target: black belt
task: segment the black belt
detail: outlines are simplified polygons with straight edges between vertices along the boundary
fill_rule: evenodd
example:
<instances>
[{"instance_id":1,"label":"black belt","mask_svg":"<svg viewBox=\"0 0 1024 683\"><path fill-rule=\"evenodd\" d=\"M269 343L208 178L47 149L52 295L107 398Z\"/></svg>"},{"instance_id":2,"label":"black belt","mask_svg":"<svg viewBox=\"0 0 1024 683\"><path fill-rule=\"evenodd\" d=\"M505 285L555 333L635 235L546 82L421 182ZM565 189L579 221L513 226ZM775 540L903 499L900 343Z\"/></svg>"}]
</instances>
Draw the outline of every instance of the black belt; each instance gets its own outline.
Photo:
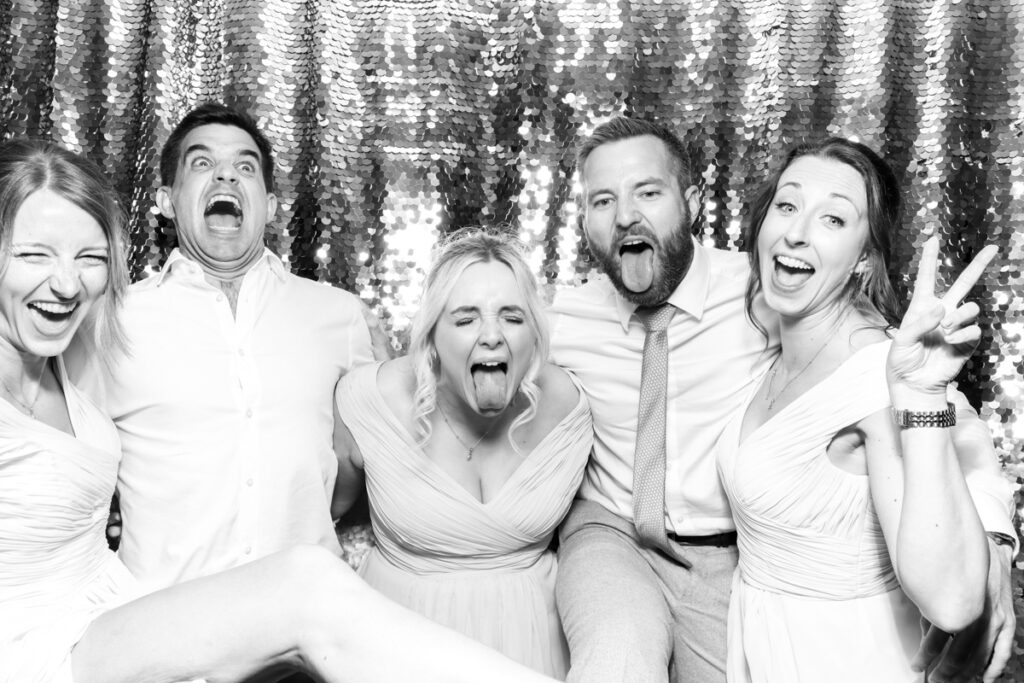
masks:
<instances>
[{"instance_id":1,"label":"black belt","mask_svg":"<svg viewBox=\"0 0 1024 683\"><path fill-rule=\"evenodd\" d=\"M730 531L717 534L692 536L683 536L672 533L667 533L668 539L674 542L682 545L695 546L703 546L726 547L737 545L737 535L736 531Z\"/></svg>"}]
</instances>

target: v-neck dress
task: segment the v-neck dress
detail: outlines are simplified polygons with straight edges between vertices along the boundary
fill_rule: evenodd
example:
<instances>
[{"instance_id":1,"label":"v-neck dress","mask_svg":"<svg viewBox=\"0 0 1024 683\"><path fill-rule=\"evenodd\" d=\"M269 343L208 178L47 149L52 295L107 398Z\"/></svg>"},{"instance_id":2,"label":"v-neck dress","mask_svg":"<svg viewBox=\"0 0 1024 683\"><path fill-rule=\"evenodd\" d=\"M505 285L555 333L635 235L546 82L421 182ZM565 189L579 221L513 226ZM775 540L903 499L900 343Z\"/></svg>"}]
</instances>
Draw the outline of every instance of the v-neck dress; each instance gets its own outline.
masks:
<instances>
[{"instance_id":1,"label":"v-neck dress","mask_svg":"<svg viewBox=\"0 0 1024 683\"><path fill-rule=\"evenodd\" d=\"M363 458L372 524L377 544L359 569L363 577L380 592L401 604L496 649L512 659L552 676L564 678L567 668L567 650L554 601L556 558L548 547L555 529L564 517L580 483L592 444L592 426L589 408L581 389L579 403L523 460L493 499L482 503L425 455L413 436L395 416L377 386L378 363L357 368L344 377L337 390L338 411L359 446Z\"/></svg>"},{"instance_id":2,"label":"v-neck dress","mask_svg":"<svg viewBox=\"0 0 1024 683\"><path fill-rule=\"evenodd\" d=\"M918 610L900 589L870 495L868 477L844 471L833 464L825 451L839 430L891 405L884 373L889 341L862 347L829 376L780 411L739 442L743 410L724 432L718 458L719 471L737 524L739 561L732 591L728 626L727 672L730 683L785 683L885 681L891 683L922 680L909 666L921 638Z\"/></svg>"},{"instance_id":3,"label":"v-neck dress","mask_svg":"<svg viewBox=\"0 0 1024 683\"><path fill-rule=\"evenodd\" d=\"M0 400L0 683L41 683L70 682L70 652L94 618L138 595L137 583L107 546L105 529L121 451L115 425L69 382L62 362L58 359L57 366L75 437L26 416L6 402Z\"/></svg>"}]
</instances>

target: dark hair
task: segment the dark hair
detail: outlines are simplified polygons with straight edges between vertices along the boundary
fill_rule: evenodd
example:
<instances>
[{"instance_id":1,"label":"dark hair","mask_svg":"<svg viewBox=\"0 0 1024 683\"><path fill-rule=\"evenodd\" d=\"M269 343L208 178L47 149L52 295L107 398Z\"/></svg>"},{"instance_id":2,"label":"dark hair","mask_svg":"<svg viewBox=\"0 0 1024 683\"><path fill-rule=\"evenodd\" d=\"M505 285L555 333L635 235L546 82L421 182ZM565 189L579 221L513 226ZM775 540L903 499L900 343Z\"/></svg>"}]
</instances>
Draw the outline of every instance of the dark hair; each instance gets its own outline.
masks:
<instances>
[{"instance_id":1,"label":"dark hair","mask_svg":"<svg viewBox=\"0 0 1024 683\"><path fill-rule=\"evenodd\" d=\"M108 243L109 257L107 286L97 317L101 349L126 349L125 338L117 313L128 286L128 277L124 246L124 224L122 212L117 202L115 191L100 169L87 159L51 142L23 139L14 139L0 144L0 251L9 254L15 218L28 196L45 189L59 195L84 211L99 224Z\"/></svg>"},{"instance_id":2,"label":"dark hair","mask_svg":"<svg viewBox=\"0 0 1024 683\"><path fill-rule=\"evenodd\" d=\"M675 174L681 193L691 186L697 184L690 161L689 153L680 138L667 127L649 120L619 116L598 126L590 136L585 139L578 148L576 162L577 171L582 173L585 164L591 153L598 147L608 143L641 136L654 136L663 142L669 154L672 172Z\"/></svg>"},{"instance_id":3,"label":"dark hair","mask_svg":"<svg viewBox=\"0 0 1024 683\"><path fill-rule=\"evenodd\" d=\"M749 224L745 240L749 247L751 270L746 293L746 312L752 322L763 331L763 326L755 318L752 307L754 298L761 288L759 265L758 235L772 204L780 178L787 168L799 158L810 156L837 161L851 167L859 173L864 182L866 190L868 226L868 242L866 247L867 269L851 277L844 290L852 306L871 315L880 315L889 326L897 326L902 316L903 306L896 294L890 278L892 238L900 224L901 204L900 187L895 175L883 159L867 146L842 138L832 137L823 140L801 144L791 149L782 162L758 191L751 205Z\"/></svg>"},{"instance_id":4,"label":"dark hair","mask_svg":"<svg viewBox=\"0 0 1024 683\"><path fill-rule=\"evenodd\" d=\"M274 192L274 162L273 149L269 141L259 128L251 115L244 111L232 108L218 102L207 102L197 107L187 114L173 130L162 148L160 159L161 185L171 186L175 179L184 138L194 129L205 125L218 124L237 127L251 136L260 153L263 179L268 193Z\"/></svg>"}]
</instances>

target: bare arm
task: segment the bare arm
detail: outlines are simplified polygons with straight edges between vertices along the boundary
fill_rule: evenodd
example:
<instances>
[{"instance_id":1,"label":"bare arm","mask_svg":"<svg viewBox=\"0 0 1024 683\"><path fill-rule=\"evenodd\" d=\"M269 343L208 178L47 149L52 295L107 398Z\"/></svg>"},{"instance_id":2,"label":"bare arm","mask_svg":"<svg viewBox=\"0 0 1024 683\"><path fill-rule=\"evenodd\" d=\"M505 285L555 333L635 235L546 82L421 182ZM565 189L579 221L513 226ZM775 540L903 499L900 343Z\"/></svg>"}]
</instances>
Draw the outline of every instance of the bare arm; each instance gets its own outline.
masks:
<instances>
[{"instance_id":1,"label":"bare arm","mask_svg":"<svg viewBox=\"0 0 1024 683\"><path fill-rule=\"evenodd\" d=\"M925 244L911 305L889 357L889 384L894 406L906 401L909 408L917 398L947 393L945 386L976 346L981 331L972 322L978 311L976 304L959 305L995 254L994 247L985 247L940 300L934 296L935 261L938 253L937 243L933 238ZM934 672L938 680L968 681L983 673L987 682L998 677L1009 658L1015 625L1009 575L1011 550L989 542L990 558L987 574L987 592L981 616L947 643L949 636L933 624L926 634L914 661L915 668L926 669L939 659ZM1009 510L999 480L993 477L994 459L989 451L988 436L978 430L977 420L970 420L951 435L957 447L960 465L971 484L978 510L985 514L986 525L1001 525L999 509Z\"/></svg>"},{"instance_id":2,"label":"bare arm","mask_svg":"<svg viewBox=\"0 0 1024 683\"><path fill-rule=\"evenodd\" d=\"M986 540L955 456L947 429L925 428L897 430L888 411L881 411L862 421L872 497L896 573L903 589L929 621L950 632L960 631L979 616L982 610L988 562Z\"/></svg>"},{"instance_id":3,"label":"bare arm","mask_svg":"<svg viewBox=\"0 0 1024 683\"><path fill-rule=\"evenodd\" d=\"M338 470L331 502L331 518L336 520L349 510L359 497L364 487L364 478L362 470L362 461L357 444L339 414L336 400L333 407L334 415L334 428L333 441L335 454L338 462Z\"/></svg>"},{"instance_id":4,"label":"bare arm","mask_svg":"<svg viewBox=\"0 0 1024 683\"><path fill-rule=\"evenodd\" d=\"M902 458L902 482L895 486L893 472L885 470L886 459L874 456L883 478L872 477L872 492L877 506L888 508L882 521L896 569L905 589L929 621L946 631L961 631L982 612L988 565L987 542L953 447L953 439L948 428L917 426L895 432ZM979 310L975 304L958 304L976 282L996 251L986 247L964 271L942 299L935 296L935 275L939 241L934 237L925 243L911 300L899 330L895 333L887 363L887 375L893 408L918 412L939 412L946 408L947 386L973 352L980 337L980 330L974 322ZM938 586L949 598L942 602L932 591ZM882 429L872 429L873 439L884 438ZM884 440L879 444L883 453L887 445ZM873 463L869 449L869 472Z\"/></svg>"},{"instance_id":5,"label":"bare arm","mask_svg":"<svg viewBox=\"0 0 1024 683\"><path fill-rule=\"evenodd\" d=\"M1010 521L1013 513L1012 494L1000 471L987 428L959 392L951 392L948 399L956 405L958 423L951 433L958 460L984 527L988 531L1006 535L1014 544L1008 546L989 541L989 561L984 611L976 621L952 637L934 624L930 626L915 657L914 666L919 670L932 669L936 680L969 681L981 674L987 683L998 678L1012 654L1015 621L1010 572L1012 558L1017 548L1016 534ZM934 311L933 317L942 333L925 333L925 340L948 342L947 350L961 346L961 351L972 350L980 333L976 326L964 324L978 312L975 305L958 306L995 253L993 248L986 248L964 271L941 300L942 309ZM939 389L920 371L928 367L929 353L936 350L935 344L904 348L907 362L900 372L891 376L890 387L894 402L912 399L917 392L934 393ZM922 272L933 283L937 245L923 255L918 277L919 284ZM936 357L940 364L951 359L940 354Z\"/></svg>"}]
</instances>

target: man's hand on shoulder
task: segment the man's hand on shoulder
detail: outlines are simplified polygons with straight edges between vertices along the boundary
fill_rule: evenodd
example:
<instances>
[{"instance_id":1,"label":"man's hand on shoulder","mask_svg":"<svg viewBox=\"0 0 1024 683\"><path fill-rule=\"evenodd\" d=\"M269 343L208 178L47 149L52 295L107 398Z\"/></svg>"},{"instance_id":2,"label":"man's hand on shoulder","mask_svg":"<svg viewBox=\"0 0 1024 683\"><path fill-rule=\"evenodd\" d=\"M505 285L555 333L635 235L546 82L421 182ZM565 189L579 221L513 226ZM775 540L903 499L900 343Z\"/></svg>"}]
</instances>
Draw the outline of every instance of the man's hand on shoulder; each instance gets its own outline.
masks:
<instances>
[{"instance_id":1,"label":"man's hand on shoulder","mask_svg":"<svg viewBox=\"0 0 1024 683\"><path fill-rule=\"evenodd\" d=\"M384 361L393 359L395 356L395 351L387 334L384 329L381 321L375 313L373 313L366 303L360 300L360 309L367 326L370 336L373 355L376 361Z\"/></svg>"}]
</instances>

